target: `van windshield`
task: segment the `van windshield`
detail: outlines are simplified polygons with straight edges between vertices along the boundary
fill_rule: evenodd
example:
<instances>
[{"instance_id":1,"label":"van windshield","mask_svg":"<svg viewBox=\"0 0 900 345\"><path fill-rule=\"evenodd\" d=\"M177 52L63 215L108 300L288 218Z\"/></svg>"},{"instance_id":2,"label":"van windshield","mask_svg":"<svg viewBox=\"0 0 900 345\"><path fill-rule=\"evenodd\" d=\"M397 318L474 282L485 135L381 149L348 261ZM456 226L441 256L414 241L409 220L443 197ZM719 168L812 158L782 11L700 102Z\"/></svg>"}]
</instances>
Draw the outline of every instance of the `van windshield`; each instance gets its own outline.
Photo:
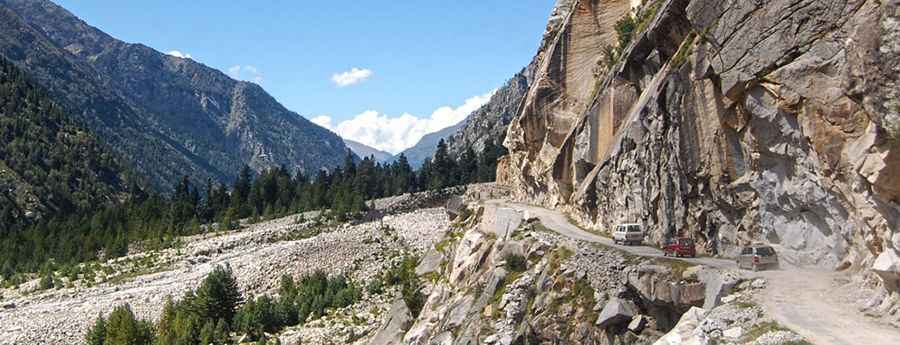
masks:
<instances>
[{"instance_id":1,"label":"van windshield","mask_svg":"<svg viewBox=\"0 0 900 345\"><path fill-rule=\"evenodd\" d=\"M774 255L774 250L770 247L760 247L756 249L757 254L763 256L770 256Z\"/></svg>"},{"instance_id":2,"label":"van windshield","mask_svg":"<svg viewBox=\"0 0 900 345\"><path fill-rule=\"evenodd\" d=\"M631 225L627 226L627 232L640 232L640 226L636 225Z\"/></svg>"}]
</instances>

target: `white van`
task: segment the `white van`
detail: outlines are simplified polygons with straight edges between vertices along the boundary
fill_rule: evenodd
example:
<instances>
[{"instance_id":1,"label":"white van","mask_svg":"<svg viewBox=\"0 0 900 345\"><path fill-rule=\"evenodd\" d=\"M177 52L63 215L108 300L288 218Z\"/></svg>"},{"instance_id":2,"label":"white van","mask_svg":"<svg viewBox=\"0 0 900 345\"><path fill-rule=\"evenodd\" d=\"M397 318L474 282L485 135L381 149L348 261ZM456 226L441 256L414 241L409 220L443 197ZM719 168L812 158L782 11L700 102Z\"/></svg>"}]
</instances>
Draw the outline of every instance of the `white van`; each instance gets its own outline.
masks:
<instances>
[{"instance_id":1,"label":"white van","mask_svg":"<svg viewBox=\"0 0 900 345\"><path fill-rule=\"evenodd\" d=\"M624 224L620 224L615 227L613 234L614 243L628 245L637 244L641 244L644 238L644 234L641 224L633 223L628 223Z\"/></svg>"}]
</instances>

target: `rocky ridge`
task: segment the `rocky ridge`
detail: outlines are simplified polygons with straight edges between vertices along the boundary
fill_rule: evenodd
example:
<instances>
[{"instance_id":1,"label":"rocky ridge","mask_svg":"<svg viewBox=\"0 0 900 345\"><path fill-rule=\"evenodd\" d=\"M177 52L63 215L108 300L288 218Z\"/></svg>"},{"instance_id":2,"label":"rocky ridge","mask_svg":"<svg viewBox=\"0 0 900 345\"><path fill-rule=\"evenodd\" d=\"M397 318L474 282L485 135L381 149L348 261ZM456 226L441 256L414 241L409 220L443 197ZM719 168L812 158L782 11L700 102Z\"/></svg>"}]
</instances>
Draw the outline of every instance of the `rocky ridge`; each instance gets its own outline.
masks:
<instances>
[{"instance_id":1,"label":"rocky ridge","mask_svg":"<svg viewBox=\"0 0 900 345\"><path fill-rule=\"evenodd\" d=\"M898 1L809 0L717 1L666 0L654 1L601 1L577 0L559 2L559 30L549 31L536 57L540 62L524 103L509 128L505 144L511 153L500 164L498 180L511 188L516 197L566 209L584 226L606 232L616 222L643 221L653 242L675 235L694 237L708 254L733 255L739 246L756 240L774 244L787 261L877 275L886 292L884 302L900 293L900 243L897 232L900 215L900 152L897 138L900 115L896 104ZM636 27L628 45L618 47L617 21L633 13Z\"/></svg>"}]
</instances>

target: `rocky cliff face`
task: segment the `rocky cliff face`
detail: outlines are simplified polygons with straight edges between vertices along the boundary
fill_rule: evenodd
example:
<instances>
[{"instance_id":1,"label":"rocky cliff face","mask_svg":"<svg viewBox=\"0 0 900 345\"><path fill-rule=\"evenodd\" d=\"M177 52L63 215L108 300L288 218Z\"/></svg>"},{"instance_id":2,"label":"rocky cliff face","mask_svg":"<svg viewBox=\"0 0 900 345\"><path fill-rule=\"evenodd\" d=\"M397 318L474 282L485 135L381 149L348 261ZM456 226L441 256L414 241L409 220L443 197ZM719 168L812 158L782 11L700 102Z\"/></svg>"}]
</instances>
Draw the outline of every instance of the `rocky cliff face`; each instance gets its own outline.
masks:
<instances>
[{"instance_id":1,"label":"rocky cliff face","mask_svg":"<svg viewBox=\"0 0 900 345\"><path fill-rule=\"evenodd\" d=\"M519 112L527 92L534 81L541 61L541 55L537 55L530 63L498 89L489 102L468 116L463 125L448 137L448 151L456 157L470 147L476 152L482 152L486 141L493 140L498 145L504 141L508 127ZM554 35L560 28L572 4L567 0L559 0L556 5L548 21L543 39L542 46L548 44L550 36Z\"/></svg>"},{"instance_id":2,"label":"rocky cliff face","mask_svg":"<svg viewBox=\"0 0 900 345\"><path fill-rule=\"evenodd\" d=\"M643 295L627 282L629 275L633 275L635 285L643 278L648 285L663 284L673 278L670 269L658 265L641 272L633 266L626 272L617 268L626 266L626 258L618 253L599 250L587 244L566 243L561 237L540 230L540 223L522 223L522 217L511 210L490 207L474 210L467 219L457 219L459 227L448 234L422 261L416 272L429 280L427 287L428 298L419 315L411 316L402 302L393 306L388 322L370 344L540 344L553 342L611 344L605 341L619 338L629 344L649 344L664 331L670 329L683 311L704 298L702 284L695 284L699 290L687 301L660 300L658 305L650 304L652 297ZM628 332L628 323L637 315L643 315L641 329L648 328L647 332Z\"/></svg>"},{"instance_id":3,"label":"rocky cliff face","mask_svg":"<svg viewBox=\"0 0 900 345\"><path fill-rule=\"evenodd\" d=\"M530 76L534 74L531 68L525 68L510 79L492 96L489 102L468 116L465 122L448 137L448 150L452 156L460 156L469 146L476 152L482 152L486 141L493 140L496 145L501 144L509 124L515 116L528 88Z\"/></svg>"},{"instance_id":4,"label":"rocky cliff face","mask_svg":"<svg viewBox=\"0 0 900 345\"><path fill-rule=\"evenodd\" d=\"M596 244L568 239L548 230L536 219L512 209L490 205L471 206L454 219L454 226L421 261L415 272L426 280L424 291L428 296L418 315L413 315L401 299L392 305L381 328L369 343L373 345L396 344L653 344L670 331L681 334L696 334L711 343L723 342L722 325L757 327L767 321L761 310L744 297L729 296L735 291L750 290L750 281L742 281L730 271L692 265L678 260L638 257ZM687 330L682 315L689 311L695 313L700 306L711 312L703 331Z\"/></svg>"},{"instance_id":5,"label":"rocky cliff face","mask_svg":"<svg viewBox=\"0 0 900 345\"><path fill-rule=\"evenodd\" d=\"M896 290L900 243L900 102L896 96L900 54L898 1L808 0L709 1L689 0L632 1L620 0L571 0L558 4L559 29L549 29L536 58L539 62L533 82L504 142L512 153L502 160L497 179L515 188L517 196L568 209L584 225L603 230L621 221L643 222L654 241L677 234L696 238L708 253L733 254L740 244L762 240L779 246L787 260L833 268L874 269ZM637 19L631 43L617 48L616 22L634 12Z\"/></svg>"},{"instance_id":6,"label":"rocky cliff face","mask_svg":"<svg viewBox=\"0 0 900 345\"><path fill-rule=\"evenodd\" d=\"M64 9L47 0L0 0L0 53L15 63L48 90L64 106L75 114L103 139L131 159L136 170L148 176L156 185L168 188L182 175L189 175L198 180L210 177L223 182L233 179L244 164L258 170L275 165L284 165L290 169L312 170L340 164L346 148L339 137L286 109L256 84L234 80L218 71L193 61L163 54L143 45L122 42L85 23Z\"/></svg>"}]
</instances>

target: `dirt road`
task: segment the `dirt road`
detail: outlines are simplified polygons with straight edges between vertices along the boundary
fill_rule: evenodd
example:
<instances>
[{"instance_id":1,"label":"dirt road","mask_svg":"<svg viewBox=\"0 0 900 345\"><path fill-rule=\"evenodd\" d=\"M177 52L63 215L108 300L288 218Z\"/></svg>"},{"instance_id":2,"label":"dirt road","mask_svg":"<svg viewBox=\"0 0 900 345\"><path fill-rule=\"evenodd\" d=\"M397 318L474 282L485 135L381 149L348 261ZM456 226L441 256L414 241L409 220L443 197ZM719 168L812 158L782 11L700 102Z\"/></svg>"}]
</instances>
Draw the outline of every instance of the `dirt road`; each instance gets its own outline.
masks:
<instances>
[{"instance_id":1,"label":"dirt road","mask_svg":"<svg viewBox=\"0 0 900 345\"><path fill-rule=\"evenodd\" d=\"M757 296L759 302L773 319L803 336L814 344L825 345L900 344L900 330L872 319L861 314L856 306L840 297L843 292L835 285L835 279L840 273L825 271L790 269L785 270L765 271L753 275L767 278L768 285L762 296Z\"/></svg>"},{"instance_id":2,"label":"dirt road","mask_svg":"<svg viewBox=\"0 0 900 345\"><path fill-rule=\"evenodd\" d=\"M615 244L611 238L601 236L584 230L577 226L573 225L565 215L559 212L536 206L497 200L486 201L487 204L514 209L524 213L526 218L538 218L544 226L559 233L560 234L573 239L596 243L615 248L634 255L649 257L664 257L663 252L657 248L646 246L627 246ZM672 258L696 264L701 264L713 267L722 268L735 268L734 260L706 257L699 257L697 258Z\"/></svg>"},{"instance_id":3,"label":"dirt road","mask_svg":"<svg viewBox=\"0 0 900 345\"><path fill-rule=\"evenodd\" d=\"M763 294L757 297L759 304L778 322L803 336L815 345L865 345L900 344L900 330L892 326L880 323L861 314L856 306L841 297L842 292L836 287L835 279L839 273L834 272L793 267L784 267L778 270L758 272L744 272L749 277L764 277L768 282ZM493 206L513 209L524 213L525 218L536 217L546 227L570 238L597 243L616 248L635 255L650 257L663 257L662 250L647 246L622 246L613 243L612 239L588 232L572 224L564 214L541 207L497 200L484 202ZM721 268L736 268L733 260L716 258L678 258L679 260Z\"/></svg>"}]
</instances>

